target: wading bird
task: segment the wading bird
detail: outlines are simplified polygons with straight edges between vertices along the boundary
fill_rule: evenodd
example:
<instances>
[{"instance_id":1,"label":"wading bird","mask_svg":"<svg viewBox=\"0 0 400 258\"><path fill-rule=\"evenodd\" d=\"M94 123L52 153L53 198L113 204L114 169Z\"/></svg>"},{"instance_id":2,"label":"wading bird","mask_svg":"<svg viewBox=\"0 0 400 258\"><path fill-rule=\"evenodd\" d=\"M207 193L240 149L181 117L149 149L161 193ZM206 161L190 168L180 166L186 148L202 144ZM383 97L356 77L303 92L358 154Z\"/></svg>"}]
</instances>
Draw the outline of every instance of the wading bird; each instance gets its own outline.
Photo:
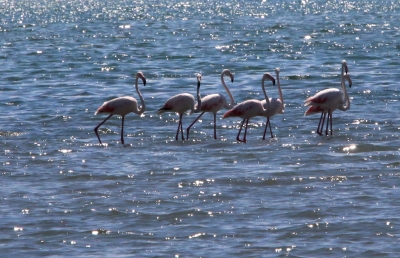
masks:
<instances>
[{"instance_id":1,"label":"wading bird","mask_svg":"<svg viewBox=\"0 0 400 258\"><path fill-rule=\"evenodd\" d=\"M342 62L341 77L341 85L342 91L336 88L329 88L317 93L313 96L308 98L304 101L306 106L310 106L306 112L305 111L305 116L316 113L321 113L321 115L317 129L317 133L322 136L322 132L326 116L328 113L328 118L325 135L328 135L328 125L330 122L330 135L334 134L333 133L332 126L332 113L337 109L344 111L348 110L350 107L350 100L346 88L345 80L349 81L349 87L352 87L352 82L348 73L347 63L344 59Z\"/></svg>"},{"instance_id":2,"label":"wading bird","mask_svg":"<svg viewBox=\"0 0 400 258\"><path fill-rule=\"evenodd\" d=\"M275 85L275 79L268 73L264 73L262 80L262 88L265 98L267 104L267 108L264 107L261 101L252 99L253 100L247 100L238 104L232 109L227 111L223 116L223 118L232 117L238 117L243 118L238 134L236 138L237 141L246 143L247 142L246 138L247 130L249 119L258 116L266 116L269 108L270 108L270 104L269 99L266 93L264 82L267 79L271 80ZM246 121L246 126L244 134L243 139L239 138L241 131L245 121Z\"/></svg>"},{"instance_id":3,"label":"wading bird","mask_svg":"<svg viewBox=\"0 0 400 258\"><path fill-rule=\"evenodd\" d=\"M278 68L275 69L277 83L278 85L279 99L277 98L271 98L269 99L270 105L269 109L267 105L266 99L261 101L264 107L264 108L268 108L268 110L266 117L267 117L267 120L263 136L263 140L265 140L265 138L268 125L269 126L271 137L272 138L274 137L272 131L270 122L270 118L276 114L280 114L284 113L284 107L283 96L282 91L280 85L280 79L279 77L280 69Z\"/></svg>"},{"instance_id":4,"label":"wading bird","mask_svg":"<svg viewBox=\"0 0 400 258\"><path fill-rule=\"evenodd\" d=\"M201 78L201 74L197 74L197 105L194 96L188 93L184 93L178 94L168 99L162 107L158 110L158 114L166 112L176 112L179 116L179 121L175 139L178 140L179 131L181 131L182 140L185 140L182 127L182 116L186 111L190 110L190 113L195 113L200 112L201 108L200 87Z\"/></svg>"},{"instance_id":5,"label":"wading bird","mask_svg":"<svg viewBox=\"0 0 400 258\"><path fill-rule=\"evenodd\" d=\"M190 125L187 129L187 139L189 139L189 135L190 129L206 111L207 112L213 113L214 119L214 139L217 139L216 130L216 114L220 109L224 107L224 108L228 109L232 108L235 102L233 97L229 89L226 85L224 80L224 76L229 76L233 84L234 78L233 74L227 69L224 69L221 74L221 80L222 84L226 91L230 99L230 103L227 103L225 96L221 94L214 94L208 95L202 98L201 99L201 112L202 112Z\"/></svg>"},{"instance_id":6,"label":"wading bird","mask_svg":"<svg viewBox=\"0 0 400 258\"><path fill-rule=\"evenodd\" d=\"M141 108L138 107L137 99L129 96L119 97L103 103L103 105L99 107L95 113L95 115L102 113L110 114L106 119L101 122L98 126L94 128L94 130L101 145L102 144L98 132L98 128L108 120L111 116L116 115L120 115L122 118L121 139L121 143L124 144L123 132L124 128L124 119L126 115L132 112L137 113L135 114L141 115L145 110L145 102L139 90L138 85L138 79L140 78L143 82L144 85L146 85L146 80L142 72L138 72L136 75L135 87L141 101Z\"/></svg>"}]
</instances>

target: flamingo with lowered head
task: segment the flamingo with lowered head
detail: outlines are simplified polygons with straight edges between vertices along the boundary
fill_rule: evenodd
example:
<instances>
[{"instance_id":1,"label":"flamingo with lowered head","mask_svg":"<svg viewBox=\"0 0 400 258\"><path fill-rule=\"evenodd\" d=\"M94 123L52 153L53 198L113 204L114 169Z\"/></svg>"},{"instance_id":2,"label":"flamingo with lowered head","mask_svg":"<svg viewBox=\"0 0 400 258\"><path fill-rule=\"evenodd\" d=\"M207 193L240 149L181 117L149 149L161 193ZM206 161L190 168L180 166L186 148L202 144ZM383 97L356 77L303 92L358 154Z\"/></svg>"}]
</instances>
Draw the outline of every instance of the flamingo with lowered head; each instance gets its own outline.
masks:
<instances>
[{"instance_id":1,"label":"flamingo with lowered head","mask_svg":"<svg viewBox=\"0 0 400 258\"><path fill-rule=\"evenodd\" d=\"M269 99L270 105L269 109L267 105L266 99L261 101L264 107L264 108L268 108L268 112L265 116L267 117L267 120L263 136L263 140L265 140L265 138L268 125L269 126L271 137L272 138L274 137L272 131L270 122L270 118L276 114L280 114L284 113L284 107L283 96L280 84L280 79L279 77L280 69L278 68L275 69L277 83L278 85L279 99L277 98L271 98Z\"/></svg>"},{"instance_id":2,"label":"flamingo with lowered head","mask_svg":"<svg viewBox=\"0 0 400 258\"><path fill-rule=\"evenodd\" d=\"M348 73L348 69L347 64L345 60L342 61L341 78L341 85L342 91L336 88L329 88L317 93L313 96L308 98L304 101L306 106L310 106L305 113L305 116L316 113L321 113L321 115L317 130L318 135L322 135L322 132L326 116L328 113L328 119L326 127L326 135L328 135L328 125L330 121L330 135L334 134L333 133L332 126L332 113L337 109L344 111L350 110L350 100L346 88L345 78L348 82L350 87L352 86L352 82Z\"/></svg>"},{"instance_id":3,"label":"flamingo with lowered head","mask_svg":"<svg viewBox=\"0 0 400 258\"><path fill-rule=\"evenodd\" d=\"M238 134L236 138L237 141L246 143L247 142L246 138L247 130L249 119L258 116L266 116L267 112L270 107L269 99L266 93L264 82L267 79L271 80L275 85L275 79L268 73L264 73L262 80L262 88L265 98L267 104L267 108L264 107L261 101L253 99L251 100L247 100L238 104L233 108L227 111L223 116L223 118L232 117L238 117L243 118ZM239 138L241 131L245 121L246 121L246 126L244 134L243 139Z\"/></svg>"},{"instance_id":4,"label":"flamingo with lowered head","mask_svg":"<svg viewBox=\"0 0 400 258\"><path fill-rule=\"evenodd\" d=\"M158 115L165 112L176 112L179 116L179 121L175 139L178 140L179 131L181 131L181 136L182 140L186 140L184 138L182 126L182 116L186 111L190 110L190 113L196 113L201 111L200 85L201 79L201 74L197 74L197 105L194 96L188 93L184 93L178 94L168 99L164 104L158 111Z\"/></svg>"},{"instance_id":5,"label":"flamingo with lowered head","mask_svg":"<svg viewBox=\"0 0 400 258\"><path fill-rule=\"evenodd\" d=\"M224 78L224 76L229 76L231 79L232 84L234 80L234 78L233 74L227 69L224 69L221 74L221 80L222 84L226 91L230 99L230 103L227 103L225 96L221 94L214 94L208 95L202 98L201 99L201 112L202 112L190 125L187 129L187 139L189 139L189 133L190 129L206 111L207 112L213 113L214 119L214 139L217 139L216 130L216 114L220 109L224 107L224 108L228 109L232 108L235 102L233 97L229 89L225 83Z\"/></svg>"},{"instance_id":6,"label":"flamingo with lowered head","mask_svg":"<svg viewBox=\"0 0 400 258\"><path fill-rule=\"evenodd\" d=\"M103 124L113 115L120 115L122 118L121 139L121 143L124 144L123 132L124 126L124 119L126 115L132 112L137 113L135 114L141 115L145 110L145 102L139 90L138 85L138 79L140 78L143 82L144 85L146 85L146 80L142 72L138 72L136 75L135 87L141 101L141 108L138 107L137 99L129 96L119 97L103 103L103 105L99 107L95 113L95 115L101 113L111 114L97 126L94 129L94 130L101 145L102 144L98 132L99 127Z\"/></svg>"}]
</instances>

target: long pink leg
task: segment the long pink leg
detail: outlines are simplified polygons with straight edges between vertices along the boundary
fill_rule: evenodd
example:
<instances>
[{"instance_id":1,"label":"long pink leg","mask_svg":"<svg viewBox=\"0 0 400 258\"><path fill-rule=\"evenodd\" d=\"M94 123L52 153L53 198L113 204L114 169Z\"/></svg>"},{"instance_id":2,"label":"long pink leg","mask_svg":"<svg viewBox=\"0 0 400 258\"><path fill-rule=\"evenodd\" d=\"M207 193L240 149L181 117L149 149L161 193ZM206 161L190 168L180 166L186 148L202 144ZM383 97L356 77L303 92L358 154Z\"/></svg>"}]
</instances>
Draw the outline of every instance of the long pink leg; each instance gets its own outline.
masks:
<instances>
[{"instance_id":1,"label":"long pink leg","mask_svg":"<svg viewBox=\"0 0 400 258\"><path fill-rule=\"evenodd\" d=\"M269 118L267 118L267 120L263 135L263 140L265 140L266 133L269 122Z\"/></svg>"},{"instance_id":2,"label":"long pink leg","mask_svg":"<svg viewBox=\"0 0 400 258\"><path fill-rule=\"evenodd\" d=\"M321 112L323 113L323 116L321 126L319 129L319 131L317 133L320 135L322 135L322 132L326 117L326 113L325 112Z\"/></svg>"},{"instance_id":3,"label":"long pink leg","mask_svg":"<svg viewBox=\"0 0 400 258\"><path fill-rule=\"evenodd\" d=\"M216 113L212 114L214 115L214 139L217 139L216 130Z\"/></svg>"},{"instance_id":4,"label":"long pink leg","mask_svg":"<svg viewBox=\"0 0 400 258\"><path fill-rule=\"evenodd\" d=\"M202 112L190 125L187 129L187 139L189 139L189 133L190 129L198 120L205 112Z\"/></svg>"},{"instance_id":5,"label":"long pink leg","mask_svg":"<svg viewBox=\"0 0 400 258\"><path fill-rule=\"evenodd\" d=\"M124 144L124 138L123 140L124 130L124 116L122 116L122 121L121 136L121 143Z\"/></svg>"},{"instance_id":6,"label":"long pink leg","mask_svg":"<svg viewBox=\"0 0 400 258\"><path fill-rule=\"evenodd\" d=\"M323 112L321 112L321 115L317 129L316 133L317 132L319 134L320 134L319 131L320 131L320 127L323 116Z\"/></svg>"},{"instance_id":7,"label":"long pink leg","mask_svg":"<svg viewBox=\"0 0 400 258\"><path fill-rule=\"evenodd\" d=\"M94 128L95 134L96 134L100 144L102 144L102 143L99 136L98 131L99 127L107 121L113 114L110 114L107 118L102 121L99 125Z\"/></svg>"},{"instance_id":8,"label":"long pink leg","mask_svg":"<svg viewBox=\"0 0 400 258\"><path fill-rule=\"evenodd\" d=\"M332 135L332 113L329 109L328 118L328 119L326 127L326 135L328 135L328 124L330 124L330 135Z\"/></svg>"},{"instance_id":9,"label":"long pink leg","mask_svg":"<svg viewBox=\"0 0 400 258\"><path fill-rule=\"evenodd\" d=\"M270 122L270 118L268 116L267 121L264 132L263 136L263 140L265 140L265 138L268 125L270 129L271 138L274 138L273 135Z\"/></svg>"},{"instance_id":10,"label":"long pink leg","mask_svg":"<svg viewBox=\"0 0 400 258\"><path fill-rule=\"evenodd\" d=\"M247 142L246 137L247 133L247 129L249 120L248 118L246 121L246 126L244 134L243 142L246 143Z\"/></svg>"},{"instance_id":11,"label":"long pink leg","mask_svg":"<svg viewBox=\"0 0 400 258\"><path fill-rule=\"evenodd\" d=\"M181 118L180 128L182 141L183 140L185 140L183 131L183 127L182 123L183 125L182 120Z\"/></svg>"},{"instance_id":12,"label":"long pink leg","mask_svg":"<svg viewBox=\"0 0 400 258\"><path fill-rule=\"evenodd\" d=\"M327 137L329 135L328 132L330 130L328 130L330 122L331 123L333 122L329 119L331 119L331 112L329 108L328 113L328 119L327 121L325 133ZM321 132L322 134L322 129Z\"/></svg>"},{"instance_id":13,"label":"long pink leg","mask_svg":"<svg viewBox=\"0 0 400 258\"><path fill-rule=\"evenodd\" d=\"M325 134L327 137L328 133L329 119L330 118L329 111L328 109L328 117L326 127ZM322 134L322 129L321 132Z\"/></svg>"},{"instance_id":14,"label":"long pink leg","mask_svg":"<svg viewBox=\"0 0 400 258\"><path fill-rule=\"evenodd\" d=\"M242 139L241 141L239 137L243 126L246 119L243 119L243 120L240 127L236 140L240 142L244 142L243 141Z\"/></svg>"},{"instance_id":15,"label":"long pink leg","mask_svg":"<svg viewBox=\"0 0 400 258\"><path fill-rule=\"evenodd\" d=\"M271 124L270 121L268 121L269 122L269 128L270 128L271 138L274 138L273 133L272 133ZM269 119L268 119L269 120Z\"/></svg>"},{"instance_id":16,"label":"long pink leg","mask_svg":"<svg viewBox=\"0 0 400 258\"><path fill-rule=\"evenodd\" d=\"M177 130L176 135L176 140L178 140L178 136L180 128L181 128L182 118L183 114L179 114L179 121Z\"/></svg>"}]
</instances>

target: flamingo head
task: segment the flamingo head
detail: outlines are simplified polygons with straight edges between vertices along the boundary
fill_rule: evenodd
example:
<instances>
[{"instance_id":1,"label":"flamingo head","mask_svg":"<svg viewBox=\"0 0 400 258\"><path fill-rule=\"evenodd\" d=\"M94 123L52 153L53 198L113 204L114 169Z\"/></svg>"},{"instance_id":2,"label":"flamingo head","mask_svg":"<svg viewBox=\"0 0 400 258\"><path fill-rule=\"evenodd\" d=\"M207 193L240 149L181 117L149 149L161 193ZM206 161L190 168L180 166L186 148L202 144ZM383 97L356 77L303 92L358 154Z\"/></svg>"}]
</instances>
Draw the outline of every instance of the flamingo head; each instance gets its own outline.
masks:
<instances>
[{"instance_id":1,"label":"flamingo head","mask_svg":"<svg viewBox=\"0 0 400 258\"><path fill-rule=\"evenodd\" d=\"M139 78L143 81L144 87L146 84L146 79L143 73L144 72L138 71L140 72L137 72L136 76L136 80L138 80Z\"/></svg>"},{"instance_id":2,"label":"flamingo head","mask_svg":"<svg viewBox=\"0 0 400 258\"><path fill-rule=\"evenodd\" d=\"M202 78L200 73L198 73L197 76L197 87L200 88L200 83Z\"/></svg>"},{"instance_id":3,"label":"flamingo head","mask_svg":"<svg viewBox=\"0 0 400 258\"><path fill-rule=\"evenodd\" d=\"M344 80L345 79L348 81L349 85L350 89L352 85L352 81L350 77L350 74L345 74L344 76Z\"/></svg>"},{"instance_id":4,"label":"flamingo head","mask_svg":"<svg viewBox=\"0 0 400 258\"><path fill-rule=\"evenodd\" d=\"M346 60L343 60L342 63L343 67L344 65L344 70L347 75L348 73L348 69Z\"/></svg>"},{"instance_id":5,"label":"flamingo head","mask_svg":"<svg viewBox=\"0 0 400 258\"><path fill-rule=\"evenodd\" d=\"M229 71L231 70L225 69L224 69L222 73L222 75L225 75L230 77L232 84L234 81L234 75Z\"/></svg>"},{"instance_id":6,"label":"flamingo head","mask_svg":"<svg viewBox=\"0 0 400 258\"><path fill-rule=\"evenodd\" d=\"M272 81L273 85L275 85L275 80L269 73L265 73L263 76L262 81L268 80L267 79Z\"/></svg>"}]
</instances>

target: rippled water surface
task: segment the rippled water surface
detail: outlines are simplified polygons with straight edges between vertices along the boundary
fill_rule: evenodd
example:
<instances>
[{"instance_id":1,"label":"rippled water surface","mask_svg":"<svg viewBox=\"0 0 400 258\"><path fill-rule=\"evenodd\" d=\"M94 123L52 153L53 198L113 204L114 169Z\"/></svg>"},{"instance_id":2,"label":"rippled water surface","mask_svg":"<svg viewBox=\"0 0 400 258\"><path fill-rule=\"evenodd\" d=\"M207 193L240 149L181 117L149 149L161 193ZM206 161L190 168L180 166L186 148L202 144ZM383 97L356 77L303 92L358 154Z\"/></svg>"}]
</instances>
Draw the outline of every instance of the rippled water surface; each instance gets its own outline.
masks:
<instances>
[{"instance_id":1,"label":"rippled water surface","mask_svg":"<svg viewBox=\"0 0 400 258\"><path fill-rule=\"evenodd\" d=\"M371 0L355 1L166 1L39 0L37 1L0 1L0 83L1 95L0 144L2 148L0 202L1 255L23 257L53 256L88 257L281 257L397 257L399 252L400 221L399 180L399 120L400 10L398 1ZM220 81L220 72L228 68L235 76L234 82L226 81L237 103L250 99L262 99L261 78L266 71L274 75L275 67L279 68L286 111L271 118L275 138L262 140L266 118L258 117L250 120L246 144L235 141L241 118L222 119L223 109L217 116L217 140L213 139L213 116L206 113L192 128L189 141L174 141L179 117L173 113L156 114L158 110L169 97L182 92L196 94L196 73L202 73L201 94L225 93ZM341 60L347 61L353 85L347 89L351 100L351 109L345 112L338 110L333 114L333 136L320 136L315 133L320 115L304 116L303 100L328 87L340 87ZM142 71L147 79L147 85L138 84L146 102L146 112L140 116L131 113L125 117L125 145L121 144L121 117L111 117L99 130L104 145L100 145L93 130L107 115L93 114L102 103L113 98L126 95L138 98L134 85L136 71ZM278 97L277 88L268 83L266 88L270 97ZM182 117L184 129L195 119L196 114Z\"/></svg>"}]
</instances>

